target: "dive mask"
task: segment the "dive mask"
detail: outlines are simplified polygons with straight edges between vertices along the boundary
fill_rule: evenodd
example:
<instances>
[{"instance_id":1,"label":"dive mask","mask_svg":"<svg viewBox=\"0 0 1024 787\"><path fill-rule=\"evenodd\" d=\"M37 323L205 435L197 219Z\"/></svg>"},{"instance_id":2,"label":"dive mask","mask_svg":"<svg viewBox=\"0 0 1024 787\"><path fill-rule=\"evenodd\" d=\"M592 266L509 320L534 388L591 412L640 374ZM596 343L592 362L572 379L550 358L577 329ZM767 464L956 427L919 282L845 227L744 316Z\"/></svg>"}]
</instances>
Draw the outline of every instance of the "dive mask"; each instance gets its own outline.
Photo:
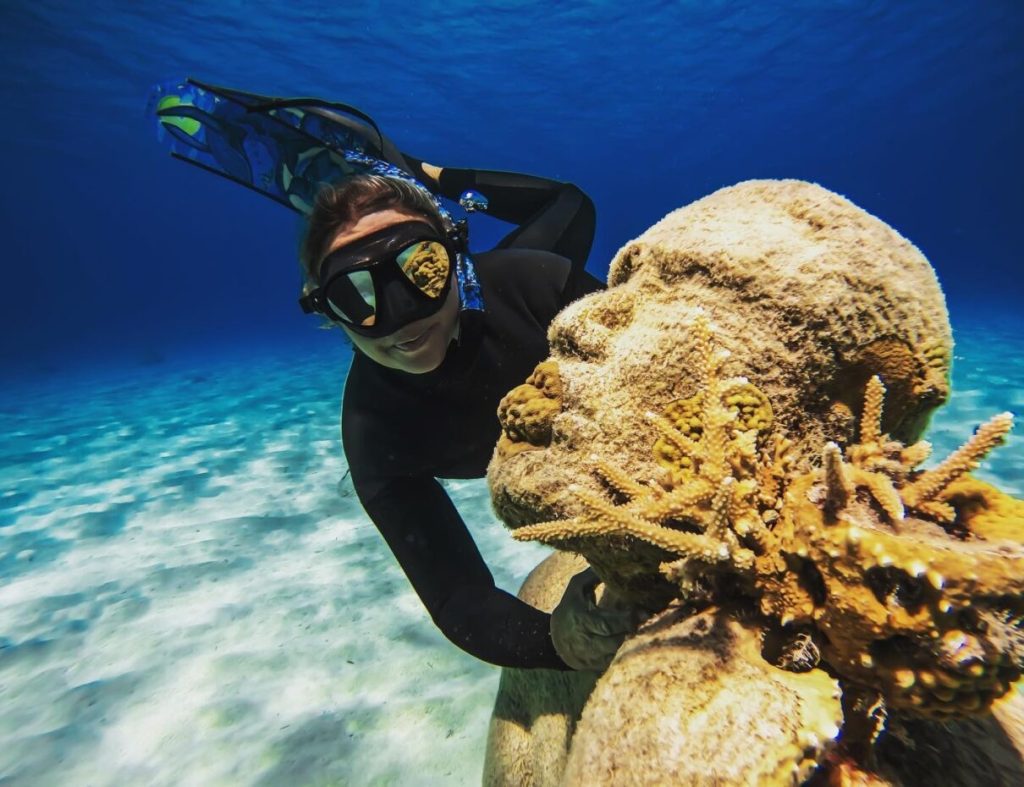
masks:
<instances>
[{"instance_id":1,"label":"dive mask","mask_svg":"<svg viewBox=\"0 0 1024 787\"><path fill-rule=\"evenodd\" d=\"M441 308L449 292L454 267L462 242L458 231L442 236L427 222L411 220L390 226L344 246L328 254L321 263L319 276L320 286L298 300L305 313L317 312L359 334L374 338L387 335L412 322L432 315Z\"/></svg>"}]
</instances>

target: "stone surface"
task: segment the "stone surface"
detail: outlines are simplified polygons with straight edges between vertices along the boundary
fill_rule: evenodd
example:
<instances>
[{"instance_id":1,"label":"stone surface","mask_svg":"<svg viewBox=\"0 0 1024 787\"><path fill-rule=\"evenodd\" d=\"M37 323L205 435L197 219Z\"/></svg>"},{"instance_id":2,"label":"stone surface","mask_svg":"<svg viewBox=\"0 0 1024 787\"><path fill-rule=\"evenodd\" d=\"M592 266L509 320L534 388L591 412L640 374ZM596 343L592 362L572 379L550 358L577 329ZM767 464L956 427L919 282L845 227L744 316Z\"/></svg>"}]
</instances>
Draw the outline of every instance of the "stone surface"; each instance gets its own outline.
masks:
<instances>
[{"instance_id":1,"label":"stone surface","mask_svg":"<svg viewBox=\"0 0 1024 787\"><path fill-rule=\"evenodd\" d=\"M568 306L550 328L551 356L500 407L503 434L488 473L496 511L520 538L536 538L583 555L614 594L661 613L629 639L597 686L581 677L506 671L492 729L488 784L800 783L807 778L898 784L915 772L900 765L915 743L955 745L947 757L926 758L936 773L1017 773L1021 732L1013 693L1000 702L1024 664L1023 504L971 479L968 473L1013 425L1010 415L997 416L938 468L920 470L929 446L918 440L930 414L947 397L951 339L942 293L928 263L916 248L884 223L822 187L797 181L752 181L727 188L671 214L620 251L611 265L609 289ZM525 587L526 595L553 604L568 577L567 564L549 561ZM998 732L979 742L971 737L982 728ZM921 716L952 720L944 727Z\"/></svg>"}]
</instances>

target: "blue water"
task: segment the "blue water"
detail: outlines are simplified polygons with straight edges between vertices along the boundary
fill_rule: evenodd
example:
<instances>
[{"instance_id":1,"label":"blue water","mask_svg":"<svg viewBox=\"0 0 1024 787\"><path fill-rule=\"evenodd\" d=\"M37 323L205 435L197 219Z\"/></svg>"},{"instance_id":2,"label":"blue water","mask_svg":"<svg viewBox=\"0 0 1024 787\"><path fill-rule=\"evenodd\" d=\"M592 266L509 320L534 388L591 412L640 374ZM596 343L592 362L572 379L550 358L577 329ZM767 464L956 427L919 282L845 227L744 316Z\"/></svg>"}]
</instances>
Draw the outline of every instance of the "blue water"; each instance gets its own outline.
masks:
<instances>
[{"instance_id":1,"label":"blue water","mask_svg":"<svg viewBox=\"0 0 1024 787\"><path fill-rule=\"evenodd\" d=\"M542 3L382 2L301 4L298 10L283 2L138 3L6 0L0 7L0 90L6 283L0 290L0 356L5 376L47 362L55 367L110 358L145 359L221 345L252 347L284 338L305 341L311 327L296 308L295 220L274 204L167 159L142 112L151 83L182 74L271 94L329 96L365 108L400 146L435 163L532 171L576 182L594 197L601 218L591 268L601 273L615 250L668 211L725 185L753 177L796 177L820 182L884 219L921 247L940 273L955 312L962 317L1012 311L1024 292L1018 226L1024 211L1024 8L1018 0L716 2ZM477 227L476 245L486 245L489 229Z\"/></svg>"},{"instance_id":2,"label":"blue water","mask_svg":"<svg viewBox=\"0 0 1024 787\"><path fill-rule=\"evenodd\" d=\"M1024 409L1024 266L1019 233L1024 205L1024 5L1018 1L764 2L405 3L163 2L0 2L0 160L6 180L0 198L4 242L0 313L0 782L15 784L463 784L477 781L496 671L458 652L436 633L347 487L336 422L348 350L297 308L296 219L253 193L167 159L143 110L150 84L183 74L268 94L319 95L359 105L404 149L439 164L529 171L576 182L597 202L600 226L589 268L602 276L615 250L667 212L728 184L755 177L793 177L817 181L884 219L925 251L943 282L958 340L953 402L935 419L930 436L940 457L995 411ZM451 486L501 585L513 589L541 553L511 541L493 522L481 482ZM986 463L983 475L1024 495L1024 447L1015 436ZM473 245L483 249L502 229L481 218L473 226Z\"/></svg>"},{"instance_id":3,"label":"blue water","mask_svg":"<svg viewBox=\"0 0 1024 787\"><path fill-rule=\"evenodd\" d=\"M0 780L5 785L374 785L477 784L499 671L455 649L434 627L349 486L337 436L337 394L346 359L277 352L206 361L173 362L76 380L72 387L52 380L0 395L0 418L5 436L0 453L6 483L0 497ZM445 483L502 586L516 588L546 550L516 543L494 522L483 480ZM314 380L294 374L300 365Z\"/></svg>"}]
</instances>

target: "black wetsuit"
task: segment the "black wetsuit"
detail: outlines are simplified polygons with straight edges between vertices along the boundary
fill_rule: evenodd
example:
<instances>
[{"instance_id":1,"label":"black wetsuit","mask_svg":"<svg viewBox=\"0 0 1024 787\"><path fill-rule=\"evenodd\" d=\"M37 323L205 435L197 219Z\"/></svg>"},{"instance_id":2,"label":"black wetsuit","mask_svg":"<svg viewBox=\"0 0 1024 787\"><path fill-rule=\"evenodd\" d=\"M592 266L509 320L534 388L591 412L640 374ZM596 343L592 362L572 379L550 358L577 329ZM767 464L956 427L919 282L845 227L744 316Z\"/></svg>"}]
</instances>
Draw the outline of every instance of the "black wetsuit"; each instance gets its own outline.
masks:
<instances>
[{"instance_id":1,"label":"black wetsuit","mask_svg":"<svg viewBox=\"0 0 1024 787\"><path fill-rule=\"evenodd\" d=\"M594 233L594 205L576 186L538 178L512 174L446 169L442 174L440 193L454 199L466 189L475 189L489 198L488 214L521 225L490 252L473 254L486 308L481 318L463 320L459 342L451 345L441 367L421 376L389 369L356 352L346 384L342 416L343 441L354 487L367 513L383 535L437 626L456 645L478 658L502 666L567 669L553 648L549 633L550 617L497 587L468 530L437 478L476 478L484 475L500 430L496 412L499 401L511 388L521 384L548 352L546 332L552 317L569 302L604 285L583 271Z\"/></svg>"}]
</instances>

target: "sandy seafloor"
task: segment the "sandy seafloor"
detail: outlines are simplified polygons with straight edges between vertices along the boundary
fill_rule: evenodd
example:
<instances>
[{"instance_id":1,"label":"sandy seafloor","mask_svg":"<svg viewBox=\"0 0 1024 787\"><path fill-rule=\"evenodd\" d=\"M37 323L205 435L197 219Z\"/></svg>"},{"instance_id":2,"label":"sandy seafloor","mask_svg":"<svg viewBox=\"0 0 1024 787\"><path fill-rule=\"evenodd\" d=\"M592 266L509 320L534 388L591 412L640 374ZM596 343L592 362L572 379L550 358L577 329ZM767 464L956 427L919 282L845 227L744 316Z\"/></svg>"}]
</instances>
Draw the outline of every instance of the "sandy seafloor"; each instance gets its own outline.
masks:
<instances>
[{"instance_id":1,"label":"sandy seafloor","mask_svg":"<svg viewBox=\"0 0 1024 787\"><path fill-rule=\"evenodd\" d=\"M479 783L487 725L499 671L460 652L437 633L348 486L336 421L345 360L296 350L134 367L74 378L52 376L6 386L0 396L0 785L458 785ZM934 418L929 434L939 458L965 440L977 424L1000 411L1024 412L1024 335L959 330L952 402ZM514 590L546 550L515 543L494 520L483 481L446 482L501 586ZM1024 496L1024 439L1016 435L986 461L980 475Z\"/></svg>"}]
</instances>

